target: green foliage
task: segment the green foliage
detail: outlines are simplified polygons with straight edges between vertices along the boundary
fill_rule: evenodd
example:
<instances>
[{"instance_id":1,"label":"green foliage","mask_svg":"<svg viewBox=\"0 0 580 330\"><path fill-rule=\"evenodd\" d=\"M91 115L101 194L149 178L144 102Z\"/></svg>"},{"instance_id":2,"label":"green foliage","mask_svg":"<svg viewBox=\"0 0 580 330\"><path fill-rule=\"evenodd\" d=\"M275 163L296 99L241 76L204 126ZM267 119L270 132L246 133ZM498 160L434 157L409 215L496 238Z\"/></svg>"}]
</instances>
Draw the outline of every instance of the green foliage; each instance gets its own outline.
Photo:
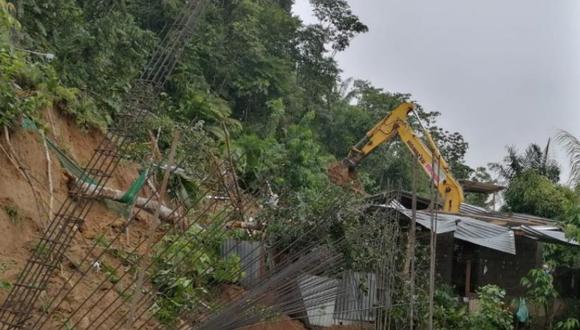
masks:
<instances>
[{"instance_id":1,"label":"green foliage","mask_svg":"<svg viewBox=\"0 0 580 330\"><path fill-rule=\"evenodd\" d=\"M269 181L278 186L284 184L284 179L277 174L283 173L282 169L287 158L287 151L285 147L274 138L261 138L255 134L245 134L236 139L235 144L235 151L238 157L237 165L239 170L242 174L242 181L246 183L251 189L259 188L264 182Z\"/></svg>"},{"instance_id":2,"label":"green foliage","mask_svg":"<svg viewBox=\"0 0 580 330\"><path fill-rule=\"evenodd\" d=\"M332 49L340 51L345 50L354 36L359 33L363 33L368 31L368 27L359 21L358 17L353 14L347 1L343 0L310 0L314 10L314 14L325 27L326 32L328 36L328 42L332 42Z\"/></svg>"},{"instance_id":3,"label":"green foliage","mask_svg":"<svg viewBox=\"0 0 580 330\"><path fill-rule=\"evenodd\" d=\"M38 112L47 106L54 106L77 115L77 121L81 124L91 125L103 128L106 126L106 121L102 115L97 112L96 108L90 100L78 99L78 89L63 87L60 83L61 75L55 70L53 66L38 60L43 55L37 52L30 52L14 47L13 41L14 37L8 31L15 31L16 35L20 37L28 31L28 26L24 24L21 29L20 23L12 16L12 6L2 1L0 5L0 31L4 31L0 37L0 71L4 74L0 75L0 126L13 124L15 120L21 116L37 117ZM26 21L25 15L22 20Z\"/></svg>"},{"instance_id":4,"label":"green foliage","mask_svg":"<svg viewBox=\"0 0 580 330\"><path fill-rule=\"evenodd\" d=\"M22 14L19 18L23 28L19 38L24 47L54 53L55 57L52 63L60 78L66 86L75 87L83 92L82 97L95 98L99 107L105 107L109 113L118 109L121 96L128 90L130 81L140 70L144 60L151 50L155 40L154 35L138 26L128 9L122 2L81 2L72 0L36 1L21 2L19 10Z\"/></svg>"},{"instance_id":5,"label":"green foliage","mask_svg":"<svg viewBox=\"0 0 580 330\"><path fill-rule=\"evenodd\" d=\"M487 285L478 289L477 293L480 305L479 309L471 318L471 329L480 329L484 330L503 329L507 330L512 329L512 317L508 307L503 301L505 297L505 290L495 285Z\"/></svg>"},{"instance_id":6,"label":"green foliage","mask_svg":"<svg viewBox=\"0 0 580 330\"><path fill-rule=\"evenodd\" d=\"M566 231L569 236L577 241L580 241L580 195L576 195L576 197L572 199L572 203L569 204L564 213L563 219L566 226Z\"/></svg>"},{"instance_id":7,"label":"green foliage","mask_svg":"<svg viewBox=\"0 0 580 330\"><path fill-rule=\"evenodd\" d=\"M577 137L566 131L560 131L557 137L558 142L565 148L570 158L570 181L573 185L580 186L580 141Z\"/></svg>"},{"instance_id":8,"label":"green foliage","mask_svg":"<svg viewBox=\"0 0 580 330\"><path fill-rule=\"evenodd\" d=\"M288 127L287 134L278 140L272 137L262 138L255 134L244 135L238 138L235 143L235 150L240 159L238 166L242 174L241 176L250 188L264 187L267 182L271 183L274 190L279 191L283 189L293 191L304 189L320 190L329 183L326 173L326 166L334 159L323 151L312 130L302 125L295 124Z\"/></svg>"},{"instance_id":9,"label":"green foliage","mask_svg":"<svg viewBox=\"0 0 580 330\"><path fill-rule=\"evenodd\" d=\"M199 305L199 301L208 303L212 294L211 290L221 283L236 283L243 275L241 268L239 257L234 254L224 258L220 255L220 248L223 238L223 232L214 227L203 229L198 226L193 226L182 236L166 235L153 256L153 269L151 275L152 281L158 289L158 295L156 316L164 325L173 325L180 313L185 312Z\"/></svg>"},{"instance_id":10,"label":"green foliage","mask_svg":"<svg viewBox=\"0 0 580 330\"><path fill-rule=\"evenodd\" d=\"M0 289L10 290L12 288L12 284L10 282L2 280L0 280Z\"/></svg>"},{"instance_id":11,"label":"green foliage","mask_svg":"<svg viewBox=\"0 0 580 330\"><path fill-rule=\"evenodd\" d=\"M308 187L314 189L318 189L324 186L328 181L326 174L326 166L332 159L330 156L323 153L320 146L315 139L314 133L309 129L299 125L291 125L288 130L288 134L284 140L288 151L288 161L286 168L287 183L292 187Z\"/></svg>"},{"instance_id":12,"label":"green foliage","mask_svg":"<svg viewBox=\"0 0 580 330\"><path fill-rule=\"evenodd\" d=\"M107 264L109 263L102 262L101 266L103 273L107 276L107 280L114 284L118 283L120 279L119 274L118 276L117 271L114 266Z\"/></svg>"},{"instance_id":13,"label":"green foliage","mask_svg":"<svg viewBox=\"0 0 580 330\"><path fill-rule=\"evenodd\" d=\"M47 105L49 101L47 87L45 81L47 72L45 67L39 64L34 64L27 62L24 56L21 52L9 48L11 45L2 45L0 48L0 77L0 126L11 125L20 115L34 115L42 107Z\"/></svg>"},{"instance_id":14,"label":"green foliage","mask_svg":"<svg viewBox=\"0 0 580 330\"><path fill-rule=\"evenodd\" d=\"M568 319L561 321L557 322L555 326L555 330L576 330L580 329L580 322L578 319L574 318L568 318Z\"/></svg>"},{"instance_id":15,"label":"green foliage","mask_svg":"<svg viewBox=\"0 0 580 330\"><path fill-rule=\"evenodd\" d=\"M340 157L380 118L410 95L384 92L366 82L354 82L354 90L341 98L337 86L339 69L328 50L343 51L357 34L366 32L368 28L352 12L345 0L311 1L319 24L305 26L288 11L289 2L244 0L234 2L209 2L201 17L196 31L170 81L158 107L167 114L168 119L184 125L198 120L215 140L223 142L228 130L242 158L241 176L250 187L264 187L264 181L271 182L276 190L280 187L318 189L326 184L325 169L333 155ZM55 57L49 66L60 81L71 88L57 92L59 108L72 113L79 123L105 127L118 110L121 99L159 36L162 26L173 19L185 1L135 1L116 3L95 3L70 0L56 0L49 3L30 1L22 4L21 12L22 30L18 36L20 42L28 48L54 53ZM401 181L409 182L408 158L397 161L399 150L388 161L378 166L379 158L362 178L371 178L379 174L380 180L365 179L370 187L384 187L383 183L405 171ZM454 169L459 168L467 146L458 133L450 134L434 126L434 131ZM421 113L425 119L434 118L437 114ZM351 104L348 99L357 98L357 104ZM253 155L243 156L247 151Z\"/></svg>"},{"instance_id":16,"label":"green foliage","mask_svg":"<svg viewBox=\"0 0 580 330\"><path fill-rule=\"evenodd\" d=\"M529 271L527 276L521 279L521 283L527 290L527 294L529 298L538 303L543 305L552 303L553 301L558 295L553 285L553 279L552 275L548 272L542 269L533 269Z\"/></svg>"},{"instance_id":17,"label":"green foliage","mask_svg":"<svg viewBox=\"0 0 580 330\"><path fill-rule=\"evenodd\" d=\"M5 0L0 0L0 44L3 48L11 42L11 34L12 30L20 28L20 23L15 19L14 14L16 10L15 5Z\"/></svg>"},{"instance_id":18,"label":"green foliage","mask_svg":"<svg viewBox=\"0 0 580 330\"><path fill-rule=\"evenodd\" d=\"M564 227L567 237L580 242L580 194L565 187L560 187L560 191L562 191L566 197L566 201L564 203L564 211L559 217L561 226ZM561 265L567 266L575 269L580 263L580 252L578 249L570 248L567 246L551 244L546 244L544 251L544 256L547 262L554 266Z\"/></svg>"},{"instance_id":19,"label":"green foliage","mask_svg":"<svg viewBox=\"0 0 580 330\"><path fill-rule=\"evenodd\" d=\"M469 327L469 315L465 304L460 303L458 297L453 292L452 288L444 286L437 289L434 296L434 325L435 329L465 329Z\"/></svg>"},{"instance_id":20,"label":"green foliage","mask_svg":"<svg viewBox=\"0 0 580 330\"><path fill-rule=\"evenodd\" d=\"M555 160L549 158L549 153L550 141L549 139L546 146L543 150L540 146L534 143L530 144L526 150L520 154L514 146L507 146L507 154L501 163L489 163L490 168L498 173L502 177L509 182L523 174L530 171L535 171L539 174L546 177L555 184L559 181L560 170L559 166Z\"/></svg>"},{"instance_id":21,"label":"green foliage","mask_svg":"<svg viewBox=\"0 0 580 330\"><path fill-rule=\"evenodd\" d=\"M276 208L267 210L259 215L263 223L268 223L268 239L282 246L291 246L298 249L314 241L327 241L332 239L332 236L342 232L337 224L336 215L339 210L347 208L354 203L353 196L346 195L341 188L329 184L324 190L320 191L305 189L290 193L280 206ZM313 225L322 219L328 220L318 226L318 230L312 231ZM333 219L336 221L331 221L328 219Z\"/></svg>"},{"instance_id":22,"label":"green foliage","mask_svg":"<svg viewBox=\"0 0 580 330\"><path fill-rule=\"evenodd\" d=\"M558 295L553 283L553 278L551 274L545 270L541 269L533 269L529 271L528 275L521 279L521 283L527 290L526 294L531 301L543 307L546 316L545 325L545 329L552 329L552 324L554 316L554 303Z\"/></svg>"},{"instance_id":23,"label":"green foliage","mask_svg":"<svg viewBox=\"0 0 580 330\"><path fill-rule=\"evenodd\" d=\"M557 164L547 158L547 150L542 154L537 146L532 145L524 155L520 155L512 148L508 148L508 155L502 164L490 164L491 168L496 170L500 175L509 180L507 189L504 196L506 203L503 207L504 211L520 212L552 219L559 221L561 227L565 228L568 237L575 239L580 239L580 202L580 194L567 187L555 183L557 168ZM578 251L561 245L545 244L544 255L547 262L553 265L564 265L573 267L579 263Z\"/></svg>"},{"instance_id":24,"label":"green foliage","mask_svg":"<svg viewBox=\"0 0 580 330\"><path fill-rule=\"evenodd\" d=\"M513 329L511 313L508 306L504 303L505 295L506 291L495 285L487 285L478 289L477 293L479 300L479 306L478 310L472 313L468 313L466 305L459 302L459 298L453 294L452 289L444 286L441 287L436 291L434 299L435 304L434 315L435 329L463 329L478 330Z\"/></svg>"},{"instance_id":25,"label":"green foliage","mask_svg":"<svg viewBox=\"0 0 580 330\"><path fill-rule=\"evenodd\" d=\"M506 205L509 211L525 213L554 219L562 215L565 209L566 196L562 189L547 178L534 170L529 170L522 173L513 179L509 185L505 193L505 197Z\"/></svg>"}]
</instances>

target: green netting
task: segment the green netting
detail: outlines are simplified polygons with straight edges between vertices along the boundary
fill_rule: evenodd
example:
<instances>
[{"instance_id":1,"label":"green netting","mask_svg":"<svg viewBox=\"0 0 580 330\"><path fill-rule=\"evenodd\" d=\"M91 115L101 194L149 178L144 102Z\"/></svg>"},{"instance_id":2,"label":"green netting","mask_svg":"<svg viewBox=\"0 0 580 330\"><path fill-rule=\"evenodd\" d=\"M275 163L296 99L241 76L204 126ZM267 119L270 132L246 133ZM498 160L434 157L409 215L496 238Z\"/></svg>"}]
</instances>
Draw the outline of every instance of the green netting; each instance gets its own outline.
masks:
<instances>
[{"instance_id":1,"label":"green netting","mask_svg":"<svg viewBox=\"0 0 580 330\"><path fill-rule=\"evenodd\" d=\"M61 165L72 175L86 183L91 184L96 184L95 180L84 172L84 170L53 141L46 137L45 138L48 146L57 156ZM125 194L121 198L119 202L127 204L132 204L141 189L145 183L149 173L149 168L148 170L141 171L140 175L131 185ZM29 130L39 131L39 130L34 121L29 118L25 117L22 122L22 127Z\"/></svg>"},{"instance_id":2,"label":"green netting","mask_svg":"<svg viewBox=\"0 0 580 330\"><path fill-rule=\"evenodd\" d=\"M78 178L84 182L90 184L96 184L96 182L93 178L86 174L85 174L83 169L70 157L66 153L66 152L59 148L55 142L45 136L44 138L46 141L49 148L56 153L58 159L62 167L64 167L69 173ZM35 131L39 131L37 126L31 118L24 117L22 121L22 127L26 129Z\"/></svg>"},{"instance_id":3,"label":"green netting","mask_svg":"<svg viewBox=\"0 0 580 330\"><path fill-rule=\"evenodd\" d=\"M84 171L72 158L68 157L66 153L59 148L58 145L48 138L45 139L49 148L55 152L60 163L69 173L86 183L91 184L96 184L95 180L84 172Z\"/></svg>"},{"instance_id":4,"label":"green netting","mask_svg":"<svg viewBox=\"0 0 580 330\"><path fill-rule=\"evenodd\" d=\"M34 121L29 118L25 117L22 121L22 127L29 130L39 130L34 122Z\"/></svg>"},{"instance_id":5,"label":"green netting","mask_svg":"<svg viewBox=\"0 0 580 330\"><path fill-rule=\"evenodd\" d=\"M125 194L121 197L120 202L128 204L132 204L141 189L145 183L147 179L149 173L149 169L142 171L139 177L133 182Z\"/></svg>"}]
</instances>

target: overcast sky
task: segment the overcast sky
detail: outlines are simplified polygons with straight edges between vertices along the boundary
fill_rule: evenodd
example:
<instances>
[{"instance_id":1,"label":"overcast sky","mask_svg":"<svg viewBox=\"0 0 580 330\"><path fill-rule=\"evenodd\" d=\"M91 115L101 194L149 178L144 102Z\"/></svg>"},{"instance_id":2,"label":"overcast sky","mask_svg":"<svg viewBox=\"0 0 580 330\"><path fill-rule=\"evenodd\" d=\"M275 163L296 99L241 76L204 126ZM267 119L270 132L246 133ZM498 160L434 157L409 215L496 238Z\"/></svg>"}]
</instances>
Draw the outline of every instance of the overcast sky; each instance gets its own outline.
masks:
<instances>
[{"instance_id":1,"label":"overcast sky","mask_svg":"<svg viewBox=\"0 0 580 330\"><path fill-rule=\"evenodd\" d=\"M369 32L355 38L350 48L337 56L345 78L365 79L386 90L409 93L429 111L438 111L442 113L439 124L446 129L461 132L470 145L467 157L468 164L473 167L500 160L505 154L505 145L514 145L522 150L532 141L543 145L561 129L565 129L580 137L580 0L574 0L499 0L477 1L453 0L424 1L412 0L349 0L353 10L369 28ZM305 22L314 22L308 0L296 0L295 11ZM554 148L553 156L564 165L564 180L568 179L568 160L561 148Z\"/></svg>"}]
</instances>

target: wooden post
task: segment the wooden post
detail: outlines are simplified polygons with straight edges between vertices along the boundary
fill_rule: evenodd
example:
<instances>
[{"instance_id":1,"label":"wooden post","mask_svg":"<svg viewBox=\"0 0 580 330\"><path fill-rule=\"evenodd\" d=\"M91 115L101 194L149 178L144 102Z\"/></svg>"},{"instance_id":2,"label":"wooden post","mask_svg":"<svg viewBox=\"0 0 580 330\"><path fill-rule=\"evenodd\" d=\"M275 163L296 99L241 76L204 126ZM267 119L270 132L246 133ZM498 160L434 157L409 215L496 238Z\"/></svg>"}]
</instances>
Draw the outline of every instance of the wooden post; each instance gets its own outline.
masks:
<instances>
[{"instance_id":1,"label":"wooden post","mask_svg":"<svg viewBox=\"0 0 580 330\"><path fill-rule=\"evenodd\" d=\"M410 295L409 318L409 329L412 330L414 329L414 315L415 293L415 255L416 233L416 222L417 200L417 173L418 161L415 157L412 174L412 214L408 240L409 242L409 247L408 260L410 268L410 275L409 279L410 283Z\"/></svg>"},{"instance_id":2,"label":"wooden post","mask_svg":"<svg viewBox=\"0 0 580 330\"><path fill-rule=\"evenodd\" d=\"M438 193L434 187L434 183L432 181L431 190L432 195L431 210L431 215L430 258L429 285L429 299L428 322L428 329L433 330L434 301L435 285L436 260L437 232L437 212L436 208L438 205ZM437 161L433 156L432 163L432 168L435 168L436 163L439 170L436 177L440 177L440 160L438 157ZM432 150L432 154L436 155L435 150Z\"/></svg>"},{"instance_id":3,"label":"wooden post","mask_svg":"<svg viewBox=\"0 0 580 330\"><path fill-rule=\"evenodd\" d=\"M471 291L470 285L471 283L471 259L468 259L466 262L465 281L465 293L464 291L465 297L468 297Z\"/></svg>"}]
</instances>

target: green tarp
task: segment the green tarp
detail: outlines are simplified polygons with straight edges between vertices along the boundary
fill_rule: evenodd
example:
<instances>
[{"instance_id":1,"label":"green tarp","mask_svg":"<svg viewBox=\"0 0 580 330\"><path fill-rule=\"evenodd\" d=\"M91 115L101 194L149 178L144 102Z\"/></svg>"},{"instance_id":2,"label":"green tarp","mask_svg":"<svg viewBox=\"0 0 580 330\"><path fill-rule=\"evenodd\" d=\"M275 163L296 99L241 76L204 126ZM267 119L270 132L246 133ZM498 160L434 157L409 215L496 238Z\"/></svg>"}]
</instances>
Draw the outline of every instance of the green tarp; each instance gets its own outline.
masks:
<instances>
[{"instance_id":1,"label":"green tarp","mask_svg":"<svg viewBox=\"0 0 580 330\"><path fill-rule=\"evenodd\" d=\"M96 184L97 182L85 172L83 168L78 165L72 158L67 155L65 151L60 148L55 142L44 136L48 146L56 155L62 167L72 175L88 184ZM131 185L125 194L121 198L119 202L127 204L132 204L146 181L149 173L149 169L140 172L139 176ZM34 122L34 121L29 118L24 118L22 122L22 127L29 130L40 131Z\"/></svg>"}]
</instances>

